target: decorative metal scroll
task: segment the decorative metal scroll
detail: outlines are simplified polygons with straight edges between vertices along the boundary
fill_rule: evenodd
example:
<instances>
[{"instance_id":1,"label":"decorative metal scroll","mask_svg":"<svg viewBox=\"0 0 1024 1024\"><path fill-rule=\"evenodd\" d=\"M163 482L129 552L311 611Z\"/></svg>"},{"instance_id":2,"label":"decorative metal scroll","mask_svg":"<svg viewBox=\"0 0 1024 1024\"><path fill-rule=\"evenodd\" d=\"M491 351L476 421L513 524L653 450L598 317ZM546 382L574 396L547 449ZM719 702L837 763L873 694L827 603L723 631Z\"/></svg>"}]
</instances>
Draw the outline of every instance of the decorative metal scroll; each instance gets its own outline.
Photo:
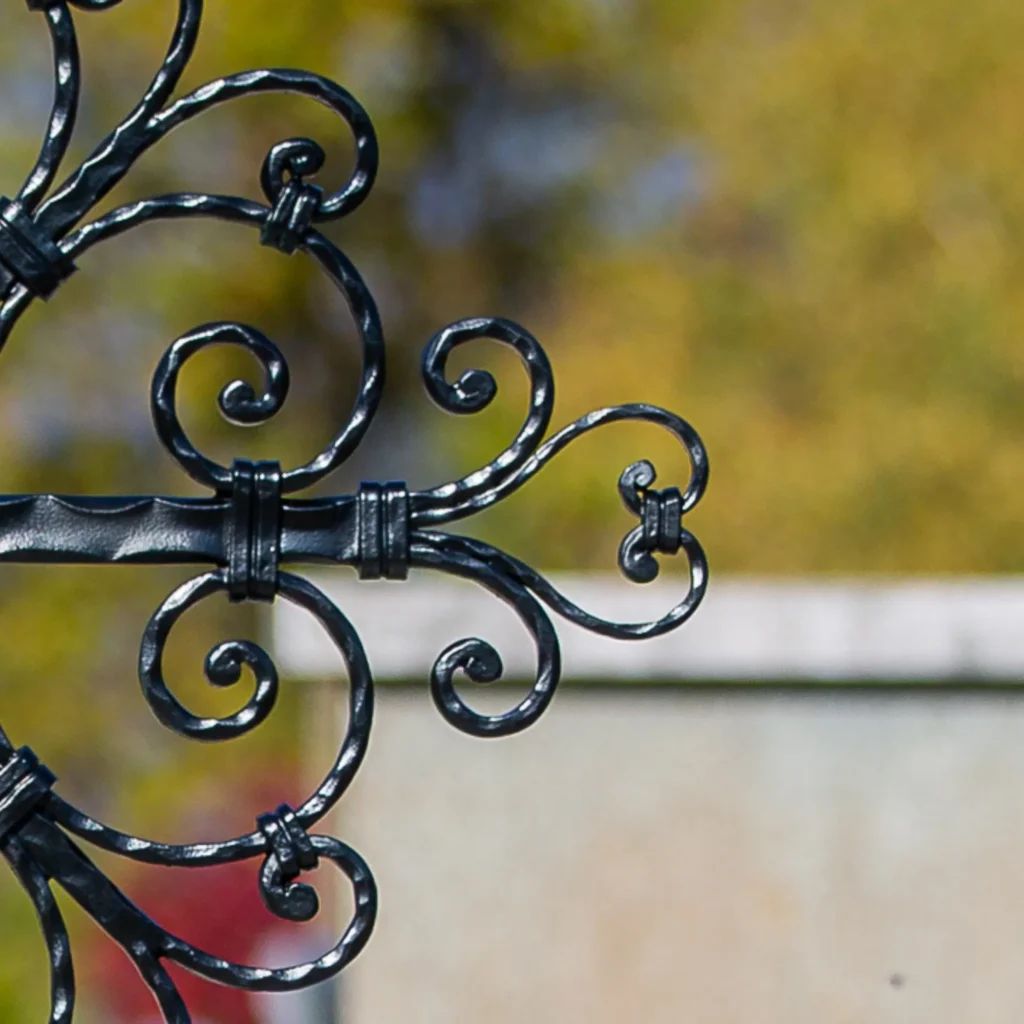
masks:
<instances>
[{"instance_id":1,"label":"decorative metal scroll","mask_svg":"<svg viewBox=\"0 0 1024 1024\"><path fill-rule=\"evenodd\" d=\"M411 493L403 483L364 483L357 493L311 500L293 497L340 467L359 445L378 407L384 382L384 338L376 306L356 268L314 225L345 217L367 197L377 172L378 146L369 116L348 92L321 76L297 70L261 70L224 77L174 101L171 96L195 48L203 0L179 0L178 20L167 57L139 104L71 175L53 189L75 120L81 76L71 7L93 12L116 7L121 0L27 0L50 31L55 58L55 101L38 162L15 198L0 200L0 346L34 299L49 299L93 247L150 221L208 216L260 229L262 245L310 256L346 298L361 335L363 362L360 391L347 422L326 449L304 465L284 471L277 462L215 463L192 444L176 414L176 387L180 369L191 356L210 345L233 344L255 356L265 374L262 394L237 379L220 392L219 409L234 424L262 424L280 410L289 389L288 366L279 348L259 331L237 323L211 323L175 340L157 367L152 386L152 412L159 439L185 472L210 492L207 498L16 495L0 497L0 561L59 563L193 563L209 568L177 589L153 615L142 640L138 671L143 693L160 722L177 733L207 742L234 739L257 727L273 710L280 683L272 659L255 644L231 640L216 647L206 659L206 677L217 687L235 684L246 666L256 678L255 692L241 711L222 719L198 717L181 704L163 680L162 656L169 633L184 611L220 591L234 601L273 601L279 594L310 612L329 630L349 677L349 722L337 759L318 789L298 808L283 806L259 818L250 834L197 845L168 845L124 834L80 812L54 792L54 777L27 748L16 749L0 729L0 850L35 906L49 950L52 979L51 1024L72 1020L75 988L69 938L50 886L58 884L122 947L149 986L167 1023L187 1024L190 1015L164 964L174 962L208 979L242 989L280 992L304 988L336 974L364 948L374 925L377 901L373 877L359 854L337 839L309 833L347 790L365 755L373 712L373 683L366 655L350 620L308 581L280 568L287 563L330 563L354 567L362 579L404 580L411 568L436 570L474 581L514 608L536 643L537 675L526 697L506 714L481 714L469 707L455 685L460 673L475 683L495 682L503 675L500 654L482 639L464 639L440 653L429 686L440 713L455 727L474 736L506 736L528 727L545 711L559 682L560 656L557 636L544 606L594 633L627 640L661 636L693 614L707 587L704 551L681 523L705 491L709 462L700 439L684 419L641 403L595 411L547 438L555 393L551 368L541 345L521 327L502 319L472 319L445 328L427 345L422 370L427 391L443 410L465 416L490 404L498 388L490 373L472 369L451 382L445 371L452 350L478 339L491 339L517 352L532 379L528 416L513 443L484 468L430 490ZM639 523L622 542L618 561L627 578L643 584L658 575L657 556L684 553L689 563L688 592L661 620L638 625L608 622L579 608L530 567L485 543L439 529L510 496L576 438L606 424L629 420L655 423L673 434L688 454L692 472L685 488L655 489L655 469L645 461L627 468L619 482L621 498ZM306 922L318 912L318 896L300 877L326 859L346 875L354 891L355 914L338 943L317 960L279 971L231 963L171 935L130 902L82 851L84 843L135 861L185 869L260 858L259 889L267 908L282 918ZM260 179L267 203L199 192L161 195L122 206L83 225L86 215L126 175L140 155L185 121L238 96L285 91L313 98L343 118L355 139L356 166L345 187L330 195L309 180L324 163L324 151L308 138L281 142L267 156Z\"/></svg>"}]
</instances>

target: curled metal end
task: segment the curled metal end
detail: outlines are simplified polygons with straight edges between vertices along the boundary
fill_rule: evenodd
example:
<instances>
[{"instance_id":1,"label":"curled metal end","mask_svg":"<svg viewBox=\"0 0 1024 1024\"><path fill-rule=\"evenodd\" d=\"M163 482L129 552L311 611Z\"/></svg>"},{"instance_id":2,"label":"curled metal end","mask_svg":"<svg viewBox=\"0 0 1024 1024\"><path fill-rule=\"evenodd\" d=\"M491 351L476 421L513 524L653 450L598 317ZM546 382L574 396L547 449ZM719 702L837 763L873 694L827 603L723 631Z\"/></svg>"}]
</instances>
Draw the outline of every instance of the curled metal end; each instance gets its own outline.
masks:
<instances>
[{"instance_id":1,"label":"curled metal end","mask_svg":"<svg viewBox=\"0 0 1024 1024\"><path fill-rule=\"evenodd\" d=\"M260 873L260 892L264 903L270 911L280 918L298 922L308 922L320 912L320 900L313 886L295 881L301 872L316 869L319 864L319 856L308 834L289 805L283 805L274 812L258 818L258 827L267 841L268 853Z\"/></svg>"},{"instance_id":2,"label":"curled metal end","mask_svg":"<svg viewBox=\"0 0 1024 1024\"><path fill-rule=\"evenodd\" d=\"M683 496L680 490L674 487L663 490L652 489L657 476L654 466L649 461L640 461L627 468L619 479L619 491L626 508L641 519L641 523L626 536L619 549L619 566L626 577L637 583L650 583L659 576L660 566L654 554L677 555L688 535L682 526Z\"/></svg>"},{"instance_id":3,"label":"curled metal end","mask_svg":"<svg viewBox=\"0 0 1024 1024\"><path fill-rule=\"evenodd\" d=\"M308 138L296 138L277 144L270 152L263 165L260 178L262 188L272 206L261 234L261 242L290 256L301 248L314 224L321 219L325 195L322 187L304 182L305 176L318 173L327 158L320 144Z\"/></svg>"}]
</instances>

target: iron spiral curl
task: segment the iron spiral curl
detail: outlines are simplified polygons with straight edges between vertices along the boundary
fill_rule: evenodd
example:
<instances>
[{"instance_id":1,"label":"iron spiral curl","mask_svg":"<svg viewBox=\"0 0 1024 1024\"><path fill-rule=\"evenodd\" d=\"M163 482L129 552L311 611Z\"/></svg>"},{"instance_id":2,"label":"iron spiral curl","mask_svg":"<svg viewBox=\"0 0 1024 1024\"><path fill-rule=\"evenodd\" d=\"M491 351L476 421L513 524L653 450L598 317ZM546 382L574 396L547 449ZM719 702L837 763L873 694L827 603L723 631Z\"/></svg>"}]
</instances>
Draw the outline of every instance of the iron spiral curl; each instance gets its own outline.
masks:
<instances>
[{"instance_id":1,"label":"iron spiral curl","mask_svg":"<svg viewBox=\"0 0 1024 1024\"><path fill-rule=\"evenodd\" d=\"M278 414L288 396L289 372L284 352L256 327L230 322L207 323L177 338L159 362L152 381L151 408L156 434L181 470L210 493L206 498L0 495L0 559L23 562L201 564L206 570L178 586L151 617L140 646L138 674L143 696L162 725L189 739L215 743L245 736L271 715L282 683L270 654L249 640L217 644L205 660L205 678L216 687L234 687L251 675L253 691L237 711L222 718L200 717L181 704L163 676L163 653L171 632L188 610L221 592L236 601L287 599L315 617L333 639L348 675L348 726L334 763L306 801L261 814L252 832L211 842L180 845L158 842L112 828L71 805L56 792L54 777L27 748L16 750L0 727L0 851L36 910L51 962L51 1024L71 1024L76 1002L70 939L52 889L60 885L136 965L167 1024L190 1024L190 1013L165 964L170 961L216 982L253 991L293 992L337 974L367 945L377 916L377 889L366 861L341 840L311 832L344 795L365 758L373 719L374 690L368 657L351 622L322 591L281 565L314 562L348 565L364 579L404 580L411 569L444 573L473 582L515 610L536 648L536 672L525 696L505 714L476 712L460 692L460 683L493 684L504 675L501 654L482 638L466 637L439 653L429 678L430 695L447 723L475 737L506 737L533 725L551 704L561 675L561 652L550 612L597 634L630 641L662 635L688 621L707 591L708 563L700 543L683 525L709 481L707 452L692 426L671 412L642 403L598 410L549 435L555 396L553 368L539 340L511 320L481 317L459 321L439 331L426 347L421 371L428 394L447 413L468 417L490 406L499 388L492 374L476 368L449 379L451 353L472 342L490 341L517 353L530 380L527 414L513 441L488 464L459 479L416 493L400 482L364 483L355 495L291 500L344 464L362 441L380 405L385 375L384 333L376 305L357 268L317 227L349 215L367 199L377 175L380 152L372 122L356 98L331 80L305 70L261 69L225 76L174 99L199 37L204 0L177 0L177 17L165 58L141 98L77 168L59 180L80 105L81 71L73 10L92 14L117 8L123 0L25 0L45 22L53 50L53 101L38 157L13 199L0 198L0 349L33 301L52 299L95 247L154 222L212 219L257 230L260 244L310 259L346 300L360 338L362 369L355 404L329 444L305 464L284 471L276 462L219 464L196 448L181 424L176 405L178 376L188 359L214 344L247 350L263 373L262 387L232 380L219 392L218 409L232 423L257 427ZM656 488L657 473L646 460L628 467L619 479L619 496L638 523L620 544L619 565L627 579L644 584L659 575L661 557L685 555L689 585L677 604L656 622L611 622L584 611L527 564L481 541L440 530L512 495L578 437L619 422L647 422L670 432L689 456L690 477L681 487ZM328 861L352 887L355 911L336 944L320 957L281 971L228 962L169 933L128 900L82 850L85 844L132 861L172 868L200 868L242 861L258 861L258 891L269 910L284 920L304 922L316 916L321 900L303 876ZM176 128L235 98L285 92L314 100L338 116L354 141L355 162L343 186L329 193L315 182L327 159L319 142L298 136L273 144L258 173L262 199L186 191L140 199L87 219L142 155Z\"/></svg>"}]
</instances>

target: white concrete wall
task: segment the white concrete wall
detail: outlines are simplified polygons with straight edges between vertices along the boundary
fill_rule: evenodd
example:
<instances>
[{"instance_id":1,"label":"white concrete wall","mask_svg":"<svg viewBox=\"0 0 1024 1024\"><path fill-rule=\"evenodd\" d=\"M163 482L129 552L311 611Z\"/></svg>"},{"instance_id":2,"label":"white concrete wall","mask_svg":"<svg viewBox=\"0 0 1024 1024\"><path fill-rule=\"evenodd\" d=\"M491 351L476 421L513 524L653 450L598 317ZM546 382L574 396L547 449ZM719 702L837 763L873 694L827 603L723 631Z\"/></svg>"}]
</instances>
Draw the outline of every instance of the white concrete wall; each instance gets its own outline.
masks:
<instances>
[{"instance_id":1,"label":"white concrete wall","mask_svg":"<svg viewBox=\"0 0 1024 1024\"><path fill-rule=\"evenodd\" d=\"M776 1024L1017 1024L1024 1019L1024 697L1001 695L815 693L565 690L539 727L510 741L474 741L456 734L436 715L425 691L382 687L373 743L365 767L344 802L339 830L372 864L382 891L377 936L346 976L346 1024Z\"/></svg>"},{"instance_id":2,"label":"white concrete wall","mask_svg":"<svg viewBox=\"0 0 1024 1024\"><path fill-rule=\"evenodd\" d=\"M987 578L836 580L715 578L697 615L680 629L662 637L633 644L597 636L553 617L561 639L565 679L763 680L928 682L960 680L1021 681L1024 677L1024 578L1007 576ZM534 649L516 615L497 599L473 584L429 573L414 573L410 581L367 583L342 574L314 578L357 626L378 679L425 679L435 658L448 643L469 634L491 640L503 656L509 679L534 673ZM679 600L681 581L669 578L641 587L616 576L552 576L553 583L588 610L621 622L657 620ZM274 634L281 671L308 679L335 677L340 661L324 631L309 615L281 600L274 608Z\"/></svg>"}]
</instances>

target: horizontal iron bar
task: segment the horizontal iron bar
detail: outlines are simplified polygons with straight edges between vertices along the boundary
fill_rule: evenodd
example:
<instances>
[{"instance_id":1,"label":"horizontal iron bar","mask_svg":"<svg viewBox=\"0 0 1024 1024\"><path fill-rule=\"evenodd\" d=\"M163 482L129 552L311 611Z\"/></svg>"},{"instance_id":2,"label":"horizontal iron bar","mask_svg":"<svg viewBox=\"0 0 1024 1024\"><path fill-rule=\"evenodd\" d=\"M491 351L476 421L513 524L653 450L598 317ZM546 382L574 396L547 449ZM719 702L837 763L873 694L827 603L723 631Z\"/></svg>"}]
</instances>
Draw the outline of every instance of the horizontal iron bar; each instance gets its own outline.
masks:
<instances>
[{"instance_id":1,"label":"horizontal iron bar","mask_svg":"<svg viewBox=\"0 0 1024 1024\"><path fill-rule=\"evenodd\" d=\"M108 497L41 495L0 495L0 562L71 564L162 564L181 563L228 564L232 514L231 498L194 499L158 496ZM281 562L356 564L358 556L357 500L353 494L340 497L284 501L281 506L280 557Z\"/></svg>"}]
</instances>

